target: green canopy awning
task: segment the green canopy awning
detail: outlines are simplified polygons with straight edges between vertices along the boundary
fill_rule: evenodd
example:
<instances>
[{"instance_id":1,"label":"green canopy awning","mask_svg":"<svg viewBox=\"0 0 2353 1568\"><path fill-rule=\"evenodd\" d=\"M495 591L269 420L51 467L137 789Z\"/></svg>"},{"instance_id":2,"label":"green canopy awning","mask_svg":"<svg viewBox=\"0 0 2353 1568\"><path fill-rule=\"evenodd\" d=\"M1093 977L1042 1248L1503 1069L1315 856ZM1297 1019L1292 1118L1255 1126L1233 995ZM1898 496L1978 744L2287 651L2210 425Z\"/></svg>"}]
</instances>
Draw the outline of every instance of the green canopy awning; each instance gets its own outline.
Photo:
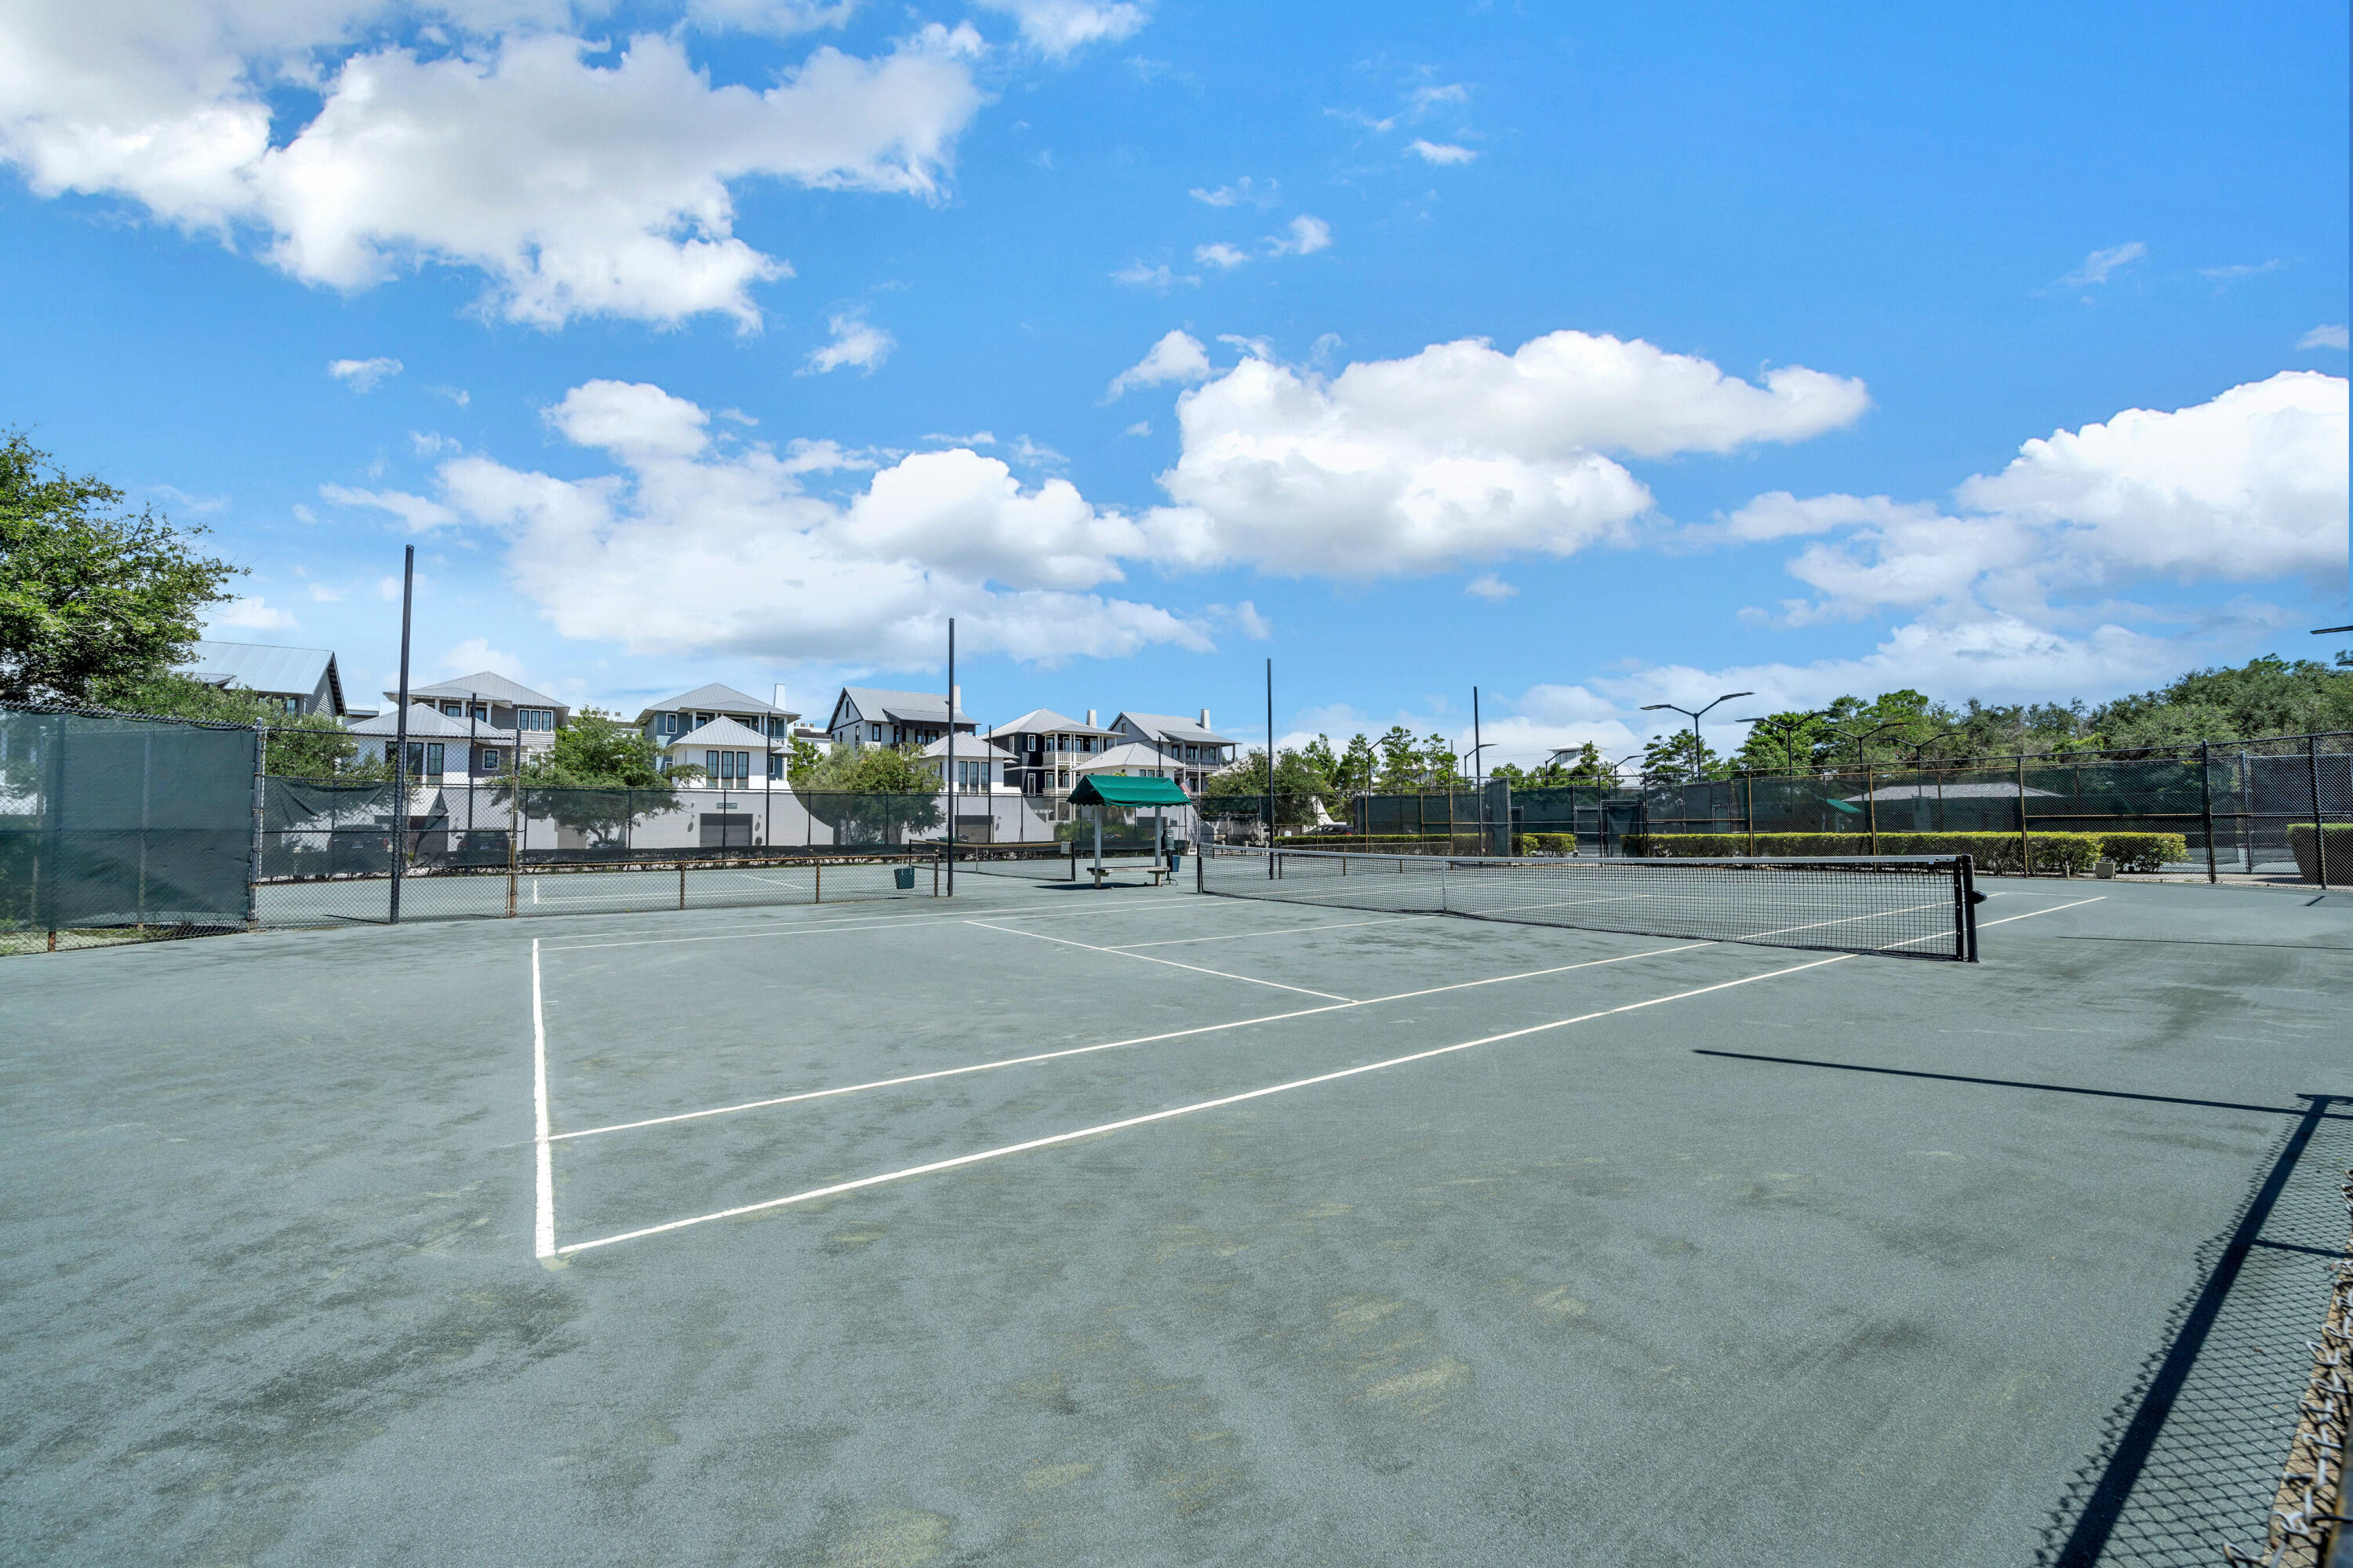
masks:
<instances>
[{"instance_id":1,"label":"green canopy awning","mask_svg":"<svg viewBox=\"0 0 2353 1568\"><path fill-rule=\"evenodd\" d=\"M1187 804L1189 799L1176 781L1165 778L1109 775L1087 775L1069 797L1073 805L1108 805L1120 808Z\"/></svg>"}]
</instances>

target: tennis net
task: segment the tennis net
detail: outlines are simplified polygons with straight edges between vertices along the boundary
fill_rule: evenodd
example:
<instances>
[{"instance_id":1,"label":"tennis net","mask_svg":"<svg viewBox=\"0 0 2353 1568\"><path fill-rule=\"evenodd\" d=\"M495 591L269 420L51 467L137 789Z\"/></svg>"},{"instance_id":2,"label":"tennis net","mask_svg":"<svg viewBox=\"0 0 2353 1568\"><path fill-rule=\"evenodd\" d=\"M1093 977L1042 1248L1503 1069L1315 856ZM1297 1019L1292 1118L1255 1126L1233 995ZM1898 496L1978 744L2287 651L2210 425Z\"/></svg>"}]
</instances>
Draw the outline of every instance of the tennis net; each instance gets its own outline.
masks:
<instances>
[{"instance_id":1,"label":"tennis net","mask_svg":"<svg viewBox=\"0 0 2353 1568\"><path fill-rule=\"evenodd\" d=\"M1493 858L1250 849L1207 844L1198 865L1198 890L1208 894L1381 912L1451 915L1508 922L1765 945L1976 961L1975 894L1968 856L1786 859Z\"/></svg>"}]
</instances>

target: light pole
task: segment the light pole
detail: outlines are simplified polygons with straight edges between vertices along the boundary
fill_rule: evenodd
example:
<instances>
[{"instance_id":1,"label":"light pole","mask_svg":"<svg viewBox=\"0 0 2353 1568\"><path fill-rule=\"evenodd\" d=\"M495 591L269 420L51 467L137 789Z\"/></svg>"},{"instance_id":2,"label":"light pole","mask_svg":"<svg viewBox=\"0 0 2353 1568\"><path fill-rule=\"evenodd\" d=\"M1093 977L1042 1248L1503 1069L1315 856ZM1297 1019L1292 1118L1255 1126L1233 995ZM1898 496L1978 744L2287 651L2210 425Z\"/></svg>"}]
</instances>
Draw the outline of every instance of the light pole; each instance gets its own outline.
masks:
<instances>
[{"instance_id":1,"label":"light pole","mask_svg":"<svg viewBox=\"0 0 2353 1568\"><path fill-rule=\"evenodd\" d=\"M1700 718L1715 706L1734 697L1756 694L1748 691L1723 694L1697 711L1684 709L1676 705L1663 703L1644 705L1641 711L1671 710L1683 714L1691 718L1694 747L1692 763L1693 781L1698 781L1701 774L1701 759L1704 754L1699 725Z\"/></svg>"},{"instance_id":2,"label":"light pole","mask_svg":"<svg viewBox=\"0 0 2353 1568\"><path fill-rule=\"evenodd\" d=\"M1878 853L1876 839L1876 800L1868 752L1868 741L1886 730L1905 727L1907 721L1898 720L1882 724L1857 736L1851 737L1857 746L1863 768L1870 853L1874 855Z\"/></svg>"},{"instance_id":3,"label":"light pole","mask_svg":"<svg viewBox=\"0 0 2353 1568\"><path fill-rule=\"evenodd\" d=\"M1796 736L1810 721L1828 715L1828 710L1815 710L1792 720L1766 716L1736 720L1733 722L1764 726L1782 738L1788 766L1793 775L1797 770L1794 746Z\"/></svg>"}]
</instances>

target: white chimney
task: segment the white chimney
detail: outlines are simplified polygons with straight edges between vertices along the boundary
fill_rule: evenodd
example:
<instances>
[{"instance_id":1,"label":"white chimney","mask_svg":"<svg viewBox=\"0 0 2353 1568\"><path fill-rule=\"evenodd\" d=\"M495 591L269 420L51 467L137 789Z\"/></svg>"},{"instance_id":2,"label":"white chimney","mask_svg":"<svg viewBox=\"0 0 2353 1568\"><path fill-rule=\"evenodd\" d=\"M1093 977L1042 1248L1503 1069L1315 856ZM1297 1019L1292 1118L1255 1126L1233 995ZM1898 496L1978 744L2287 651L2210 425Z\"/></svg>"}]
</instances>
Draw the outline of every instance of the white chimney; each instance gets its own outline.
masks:
<instances>
[{"instance_id":1,"label":"white chimney","mask_svg":"<svg viewBox=\"0 0 2353 1568\"><path fill-rule=\"evenodd\" d=\"M957 684L951 687L951 722L961 712L962 706L961 685Z\"/></svg>"},{"instance_id":2,"label":"white chimney","mask_svg":"<svg viewBox=\"0 0 2353 1568\"><path fill-rule=\"evenodd\" d=\"M1091 727L1098 727L1097 710L1089 708L1085 713L1085 724Z\"/></svg>"},{"instance_id":3,"label":"white chimney","mask_svg":"<svg viewBox=\"0 0 2353 1568\"><path fill-rule=\"evenodd\" d=\"M1206 731L1210 730L1210 719L1209 711L1205 707L1199 711L1199 727Z\"/></svg>"}]
</instances>

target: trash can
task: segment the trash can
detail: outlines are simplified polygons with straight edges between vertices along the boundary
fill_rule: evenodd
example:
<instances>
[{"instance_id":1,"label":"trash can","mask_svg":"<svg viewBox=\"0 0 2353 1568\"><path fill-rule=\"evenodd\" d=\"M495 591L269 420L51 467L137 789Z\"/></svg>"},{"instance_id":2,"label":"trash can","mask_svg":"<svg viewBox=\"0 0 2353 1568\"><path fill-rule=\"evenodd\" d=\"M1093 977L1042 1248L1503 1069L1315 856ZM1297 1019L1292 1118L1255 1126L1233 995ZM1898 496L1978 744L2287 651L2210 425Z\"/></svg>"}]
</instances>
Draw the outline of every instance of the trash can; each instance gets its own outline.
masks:
<instances>
[{"instance_id":1,"label":"trash can","mask_svg":"<svg viewBox=\"0 0 2353 1568\"><path fill-rule=\"evenodd\" d=\"M894 870L894 884L897 890L912 890L915 884L915 869L911 866L902 866Z\"/></svg>"}]
</instances>

